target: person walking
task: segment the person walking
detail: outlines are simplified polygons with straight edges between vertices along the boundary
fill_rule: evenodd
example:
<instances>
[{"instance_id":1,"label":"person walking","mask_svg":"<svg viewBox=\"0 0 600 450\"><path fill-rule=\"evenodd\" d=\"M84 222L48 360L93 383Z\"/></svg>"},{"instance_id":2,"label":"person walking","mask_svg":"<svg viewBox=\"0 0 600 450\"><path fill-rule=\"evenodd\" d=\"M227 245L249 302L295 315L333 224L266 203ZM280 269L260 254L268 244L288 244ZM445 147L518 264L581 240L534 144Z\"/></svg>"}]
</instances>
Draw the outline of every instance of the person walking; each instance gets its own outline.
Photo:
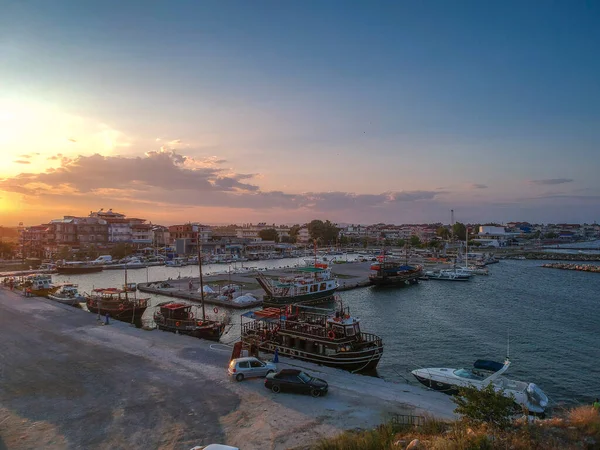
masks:
<instances>
[{"instance_id":1,"label":"person walking","mask_svg":"<svg viewBox=\"0 0 600 450\"><path fill-rule=\"evenodd\" d=\"M592 405L595 411L600 413L600 400L597 398L596 398Z\"/></svg>"}]
</instances>

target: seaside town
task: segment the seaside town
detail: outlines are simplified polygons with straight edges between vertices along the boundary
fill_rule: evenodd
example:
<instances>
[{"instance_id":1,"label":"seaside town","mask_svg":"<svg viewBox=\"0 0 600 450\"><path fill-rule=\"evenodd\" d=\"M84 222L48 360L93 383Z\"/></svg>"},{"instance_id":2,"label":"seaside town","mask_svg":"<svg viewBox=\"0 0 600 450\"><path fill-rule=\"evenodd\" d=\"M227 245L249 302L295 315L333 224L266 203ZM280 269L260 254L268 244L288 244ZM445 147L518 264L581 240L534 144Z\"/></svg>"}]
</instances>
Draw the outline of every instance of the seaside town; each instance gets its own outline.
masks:
<instances>
[{"instance_id":1,"label":"seaside town","mask_svg":"<svg viewBox=\"0 0 600 450\"><path fill-rule=\"evenodd\" d=\"M1 2L0 22L0 450L600 450L600 180L597 161L600 144L600 1L407 1L287 0L117 1L29 0Z\"/></svg>"},{"instance_id":2,"label":"seaside town","mask_svg":"<svg viewBox=\"0 0 600 450\"><path fill-rule=\"evenodd\" d=\"M216 433L214 440L236 445L191 446L198 437L193 430L181 430L189 449L267 448L330 448L324 439L347 429L382 426L395 447L429 448L432 438L422 434L424 428L449 429L458 414L471 418L470 408L485 409L485 394L504 404L504 413L493 420L524 417L544 428L547 420L561 420L571 430L575 419L560 414L560 403L552 404L548 393L535 380L519 381L503 377L511 363L508 354L504 362L477 358L472 369L423 368L418 365L408 372L416 383L388 374L384 356L398 344L377 334L378 324L358 318L340 294L368 289L376 296L407 292L424 283L467 286L495 277L489 266L504 260L572 260L580 263L552 262L538 267L597 273L600 253L593 251L600 237L599 224L532 224L525 222L466 224L455 222L452 209L449 224L377 225L336 224L322 219L296 225L254 224L211 226L196 222L162 226L109 209L100 209L85 216L68 216L35 226L1 227L0 300L19 318L37 298L37 309L49 318L77 308L83 315L60 324L65 333L73 320L88 342L98 339L152 363L183 347L205 356L190 360L169 356L170 363L202 374L220 385L229 380L226 390L246 398L241 407L230 409L224 434ZM308 416L301 419L284 404L277 406L256 391L261 384L275 396L287 391L330 399L320 407L306 399L296 400ZM9 434L10 443L20 439L58 439L54 432L32 432L30 427L24 435ZM467 388L481 392L481 398L468 404L446 394L466 395ZM333 448L353 448L356 435L342 434ZM258 424L249 412L257 407L269 412L268 424ZM154 351L141 351L133 338L148 342ZM285 432L299 420L303 429L289 436ZM215 396L227 404L228 395L203 393L204 398ZM322 425L312 422L313 414L324 418ZM4 419L16 427L16 418L9 414ZM583 429L579 438L595 442ZM252 436L239 431L239 427L253 429ZM270 438L275 422L280 433ZM201 442L214 439L206 432ZM359 392L364 401L357 403L355 397ZM358 416L344 419L342 413Z\"/></svg>"},{"instance_id":3,"label":"seaside town","mask_svg":"<svg viewBox=\"0 0 600 450\"><path fill-rule=\"evenodd\" d=\"M110 209L101 209L81 217L68 215L34 226L0 227L2 259L36 258L47 260L73 259L77 257L93 259L101 254L115 252L137 253L141 256L160 256L166 253L183 257L198 254L198 241L202 246L202 252L211 255L213 262L229 262L241 258L252 260L267 259L285 256L300 256L299 250L312 247L316 238L319 246L333 248L404 247L407 243L416 248L442 249L442 243L450 237L452 225L457 225L457 239L461 235L464 242L466 230L469 229L469 242L473 247L492 249L530 245L557 245L584 240L592 240L600 237L600 224L531 224L527 222L509 222L505 224L405 224L401 225L383 224L362 225L348 224L335 224L318 220L306 224L280 225L264 223L220 226L210 226L195 222L165 226L152 223L145 219L130 217Z\"/></svg>"}]
</instances>

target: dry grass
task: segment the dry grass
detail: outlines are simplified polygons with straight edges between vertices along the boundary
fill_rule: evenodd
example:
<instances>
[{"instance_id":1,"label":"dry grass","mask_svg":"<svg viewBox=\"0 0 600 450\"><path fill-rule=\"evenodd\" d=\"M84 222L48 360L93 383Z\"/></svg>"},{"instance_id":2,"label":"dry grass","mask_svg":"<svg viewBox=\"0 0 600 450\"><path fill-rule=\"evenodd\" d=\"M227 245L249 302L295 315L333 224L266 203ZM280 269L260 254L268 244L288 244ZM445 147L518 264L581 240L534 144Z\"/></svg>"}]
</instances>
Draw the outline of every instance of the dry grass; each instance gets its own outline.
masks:
<instances>
[{"instance_id":1,"label":"dry grass","mask_svg":"<svg viewBox=\"0 0 600 450\"><path fill-rule=\"evenodd\" d=\"M374 430L359 432L346 432L334 438L320 441L314 448L320 450L402 450L414 439L419 439L422 449L439 450L529 450L600 449L600 414L588 406L584 406L565 411L562 417L556 417L531 423L525 419L517 421L505 431L494 431L485 426L473 427L461 421L447 422L428 417L420 427L383 425Z\"/></svg>"}]
</instances>

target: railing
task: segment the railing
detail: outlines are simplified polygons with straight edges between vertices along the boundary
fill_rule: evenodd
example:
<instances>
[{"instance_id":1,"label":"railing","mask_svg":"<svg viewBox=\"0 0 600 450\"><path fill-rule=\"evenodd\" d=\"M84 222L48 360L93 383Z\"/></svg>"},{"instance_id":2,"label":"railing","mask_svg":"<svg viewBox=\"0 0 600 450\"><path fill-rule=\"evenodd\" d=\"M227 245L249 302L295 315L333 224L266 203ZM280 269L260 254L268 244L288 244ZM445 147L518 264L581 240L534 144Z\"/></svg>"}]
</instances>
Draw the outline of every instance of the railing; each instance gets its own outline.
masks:
<instances>
[{"instance_id":1,"label":"railing","mask_svg":"<svg viewBox=\"0 0 600 450\"><path fill-rule=\"evenodd\" d=\"M418 428L423 426L425 422L425 417L421 416L408 415L393 413L392 412L390 421L393 427L411 427Z\"/></svg>"}]
</instances>

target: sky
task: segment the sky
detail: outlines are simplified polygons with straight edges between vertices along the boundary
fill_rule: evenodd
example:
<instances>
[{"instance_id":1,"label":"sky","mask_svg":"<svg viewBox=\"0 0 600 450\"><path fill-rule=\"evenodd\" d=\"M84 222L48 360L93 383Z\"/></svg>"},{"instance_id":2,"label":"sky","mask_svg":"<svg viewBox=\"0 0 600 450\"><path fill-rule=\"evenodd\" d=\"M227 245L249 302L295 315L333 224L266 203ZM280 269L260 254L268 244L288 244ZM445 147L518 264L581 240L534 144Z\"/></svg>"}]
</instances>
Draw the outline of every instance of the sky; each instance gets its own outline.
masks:
<instances>
[{"instance_id":1,"label":"sky","mask_svg":"<svg viewBox=\"0 0 600 450\"><path fill-rule=\"evenodd\" d=\"M109 0L0 0L0 225L37 224L67 215L84 215L104 207L164 225L194 221L206 223L302 223L317 218L343 223L449 223L452 208L457 221L474 223L515 221L592 223L600 218L600 3L589 1L357 1Z\"/></svg>"}]
</instances>

